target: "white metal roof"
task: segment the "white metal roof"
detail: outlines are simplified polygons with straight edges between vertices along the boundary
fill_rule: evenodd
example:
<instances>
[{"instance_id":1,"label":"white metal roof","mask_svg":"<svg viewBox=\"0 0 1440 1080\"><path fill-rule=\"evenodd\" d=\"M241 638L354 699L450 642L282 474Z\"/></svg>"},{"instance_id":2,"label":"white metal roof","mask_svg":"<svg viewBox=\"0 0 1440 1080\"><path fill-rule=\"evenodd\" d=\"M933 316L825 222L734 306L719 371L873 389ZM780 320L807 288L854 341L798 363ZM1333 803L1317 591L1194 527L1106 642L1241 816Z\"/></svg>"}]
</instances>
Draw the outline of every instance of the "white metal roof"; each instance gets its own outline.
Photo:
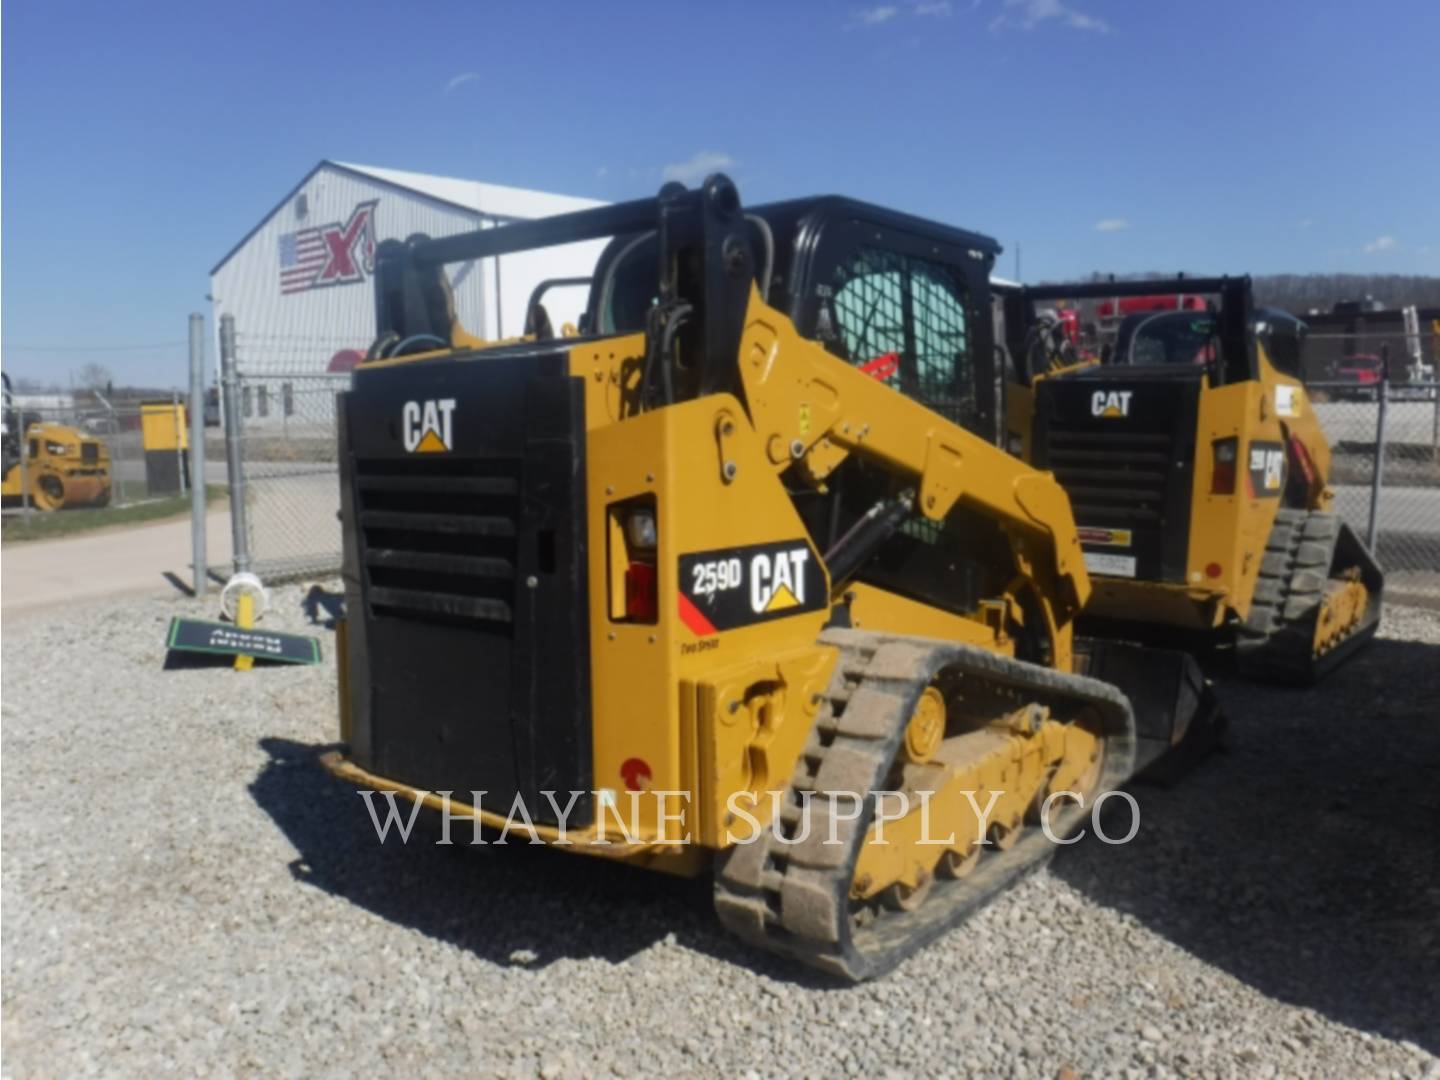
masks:
<instances>
[{"instance_id":1,"label":"white metal roof","mask_svg":"<svg viewBox=\"0 0 1440 1080\"><path fill-rule=\"evenodd\" d=\"M292 200L316 174L326 169L357 175L390 187L413 192L422 197L477 214L500 219L530 219L606 205L603 201L537 191L481 182L364 165L342 163L326 159L320 162L233 247L211 270L212 277L282 208Z\"/></svg>"},{"instance_id":2,"label":"white metal roof","mask_svg":"<svg viewBox=\"0 0 1440 1080\"><path fill-rule=\"evenodd\" d=\"M432 175L351 163L334 162L339 166L398 187L407 188L427 196L493 216L528 219L601 206L603 201L530 190L470 180Z\"/></svg>"}]
</instances>

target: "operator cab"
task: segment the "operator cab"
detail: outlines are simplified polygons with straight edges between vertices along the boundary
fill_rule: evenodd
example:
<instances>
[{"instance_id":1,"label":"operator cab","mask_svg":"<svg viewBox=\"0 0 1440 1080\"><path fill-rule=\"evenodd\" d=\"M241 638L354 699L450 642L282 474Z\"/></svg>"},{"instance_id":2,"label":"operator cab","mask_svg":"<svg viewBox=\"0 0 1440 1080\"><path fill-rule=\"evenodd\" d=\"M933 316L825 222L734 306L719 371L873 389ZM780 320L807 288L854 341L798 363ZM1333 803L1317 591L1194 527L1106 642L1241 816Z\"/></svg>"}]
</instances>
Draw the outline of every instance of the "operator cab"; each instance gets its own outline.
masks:
<instances>
[{"instance_id":1,"label":"operator cab","mask_svg":"<svg viewBox=\"0 0 1440 1080\"><path fill-rule=\"evenodd\" d=\"M1135 367L1210 366L1216 363L1220 332L1218 316L1212 311L1167 311L1132 314L1123 319L1118 331L1115 344L1107 359L1107 365ZM1265 308L1256 310L1251 319L1251 335L1263 345L1272 364L1283 373L1298 376L1307 328L1301 320L1282 310Z\"/></svg>"},{"instance_id":2,"label":"operator cab","mask_svg":"<svg viewBox=\"0 0 1440 1080\"><path fill-rule=\"evenodd\" d=\"M823 196L745 208L746 230L755 261L754 281L762 299L788 316L802 335L989 441L995 437L994 353L989 304L988 271L1001 248L989 237L846 198ZM658 278L667 273L684 274L687 268L660 268L657 232L615 237L599 259L581 331L603 337L644 331L659 302Z\"/></svg>"}]
</instances>

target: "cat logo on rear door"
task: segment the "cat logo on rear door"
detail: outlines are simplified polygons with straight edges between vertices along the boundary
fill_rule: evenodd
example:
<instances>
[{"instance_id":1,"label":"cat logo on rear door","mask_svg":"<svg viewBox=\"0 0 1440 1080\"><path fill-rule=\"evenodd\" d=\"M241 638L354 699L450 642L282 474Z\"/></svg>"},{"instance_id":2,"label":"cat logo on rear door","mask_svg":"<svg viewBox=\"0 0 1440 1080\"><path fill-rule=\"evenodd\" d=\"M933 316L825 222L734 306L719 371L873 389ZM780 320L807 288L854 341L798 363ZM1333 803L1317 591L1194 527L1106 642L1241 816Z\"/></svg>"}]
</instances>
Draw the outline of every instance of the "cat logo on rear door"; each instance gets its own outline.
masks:
<instances>
[{"instance_id":1,"label":"cat logo on rear door","mask_svg":"<svg viewBox=\"0 0 1440 1080\"><path fill-rule=\"evenodd\" d=\"M1098 390L1092 394L1091 411L1093 416L1107 418L1128 418L1133 391L1129 390L1110 391Z\"/></svg>"},{"instance_id":2,"label":"cat logo on rear door","mask_svg":"<svg viewBox=\"0 0 1440 1080\"><path fill-rule=\"evenodd\" d=\"M402 438L405 451L413 453L447 453L453 449L453 432L452 423L456 400L452 398L417 401L407 401L402 408Z\"/></svg>"},{"instance_id":3,"label":"cat logo on rear door","mask_svg":"<svg viewBox=\"0 0 1440 1080\"><path fill-rule=\"evenodd\" d=\"M696 634L702 636L786 616L825 609L828 599L824 570L809 543L798 540L716 550L680 556L679 565L679 613L683 622Z\"/></svg>"}]
</instances>

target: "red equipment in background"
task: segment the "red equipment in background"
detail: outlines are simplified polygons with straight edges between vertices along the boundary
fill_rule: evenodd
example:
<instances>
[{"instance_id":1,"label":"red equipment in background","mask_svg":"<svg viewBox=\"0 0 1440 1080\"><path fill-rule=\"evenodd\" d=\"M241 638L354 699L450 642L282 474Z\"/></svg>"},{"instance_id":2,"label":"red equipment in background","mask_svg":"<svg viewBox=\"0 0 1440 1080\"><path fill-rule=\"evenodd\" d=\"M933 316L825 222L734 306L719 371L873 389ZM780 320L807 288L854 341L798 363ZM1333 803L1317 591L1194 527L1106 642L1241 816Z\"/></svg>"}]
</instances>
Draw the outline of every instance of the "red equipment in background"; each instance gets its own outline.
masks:
<instances>
[{"instance_id":1,"label":"red equipment in background","mask_svg":"<svg viewBox=\"0 0 1440 1080\"><path fill-rule=\"evenodd\" d=\"M1171 294L1123 298L1101 301L1096 308L1096 317L1102 324L1112 320L1117 320L1132 314L1167 311L1205 311L1207 306L1204 297L1193 295Z\"/></svg>"}]
</instances>

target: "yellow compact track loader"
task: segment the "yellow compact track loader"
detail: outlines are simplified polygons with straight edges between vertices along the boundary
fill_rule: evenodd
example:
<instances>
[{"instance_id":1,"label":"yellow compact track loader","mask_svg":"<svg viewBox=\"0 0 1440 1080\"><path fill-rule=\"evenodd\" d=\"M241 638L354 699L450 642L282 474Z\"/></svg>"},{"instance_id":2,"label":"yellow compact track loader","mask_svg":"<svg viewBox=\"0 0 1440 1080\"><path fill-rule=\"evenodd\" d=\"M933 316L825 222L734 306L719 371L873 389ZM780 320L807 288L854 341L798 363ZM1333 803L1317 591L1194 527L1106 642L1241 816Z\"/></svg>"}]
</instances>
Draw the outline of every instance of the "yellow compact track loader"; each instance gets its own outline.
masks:
<instances>
[{"instance_id":1,"label":"yellow compact track loader","mask_svg":"<svg viewBox=\"0 0 1440 1080\"><path fill-rule=\"evenodd\" d=\"M346 614L341 647L343 751L326 758L336 776L459 816L572 851L689 875L713 869L716 907L724 924L751 942L851 979L879 974L965 916L1042 860L1102 796L1180 743L1212 731L1219 712L1189 656L1076 638L1073 626L1091 591L1069 503L1059 484L997 447L989 273L998 248L989 238L833 196L743 209L733 184L717 175L696 191L670 184L654 198L446 238L384 242L376 251L377 340L340 403ZM458 324L444 267L522 250L606 237L579 325L554 336L537 287L524 339L487 343Z\"/></svg>"},{"instance_id":2,"label":"yellow compact track loader","mask_svg":"<svg viewBox=\"0 0 1440 1080\"><path fill-rule=\"evenodd\" d=\"M1050 470L1070 496L1087 567L1096 581L1086 617L1177 628L1232 647L1239 671L1251 677L1306 685L1322 676L1373 636L1381 613L1383 573L1362 540L1334 513L1329 485L1331 450L1300 377L1305 325L1287 312L1254 308L1249 278L1181 279L1050 285L1013 290L1004 299L1006 334L1015 380L1007 389L1006 426L1009 448L1039 468ZM1169 296L1211 297L1207 310L1152 310L1126 316L1099 363L1062 364L1037 312L1056 301Z\"/></svg>"},{"instance_id":3,"label":"yellow compact track loader","mask_svg":"<svg viewBox=\"0 0 1440 1080\"><path fill-rule=\"evenodd\" d=\"M111 498L110 462L108 450L104 442L67 425L44 422L14 407L8 376L4 376L4 408L3 461L0 465L0 495L7 503L23 501L24 485L29 486L29 504L43 512L65 507L106 506ZM28 455L22 469L21 454Z\"/></svg>"}]
</instances>

